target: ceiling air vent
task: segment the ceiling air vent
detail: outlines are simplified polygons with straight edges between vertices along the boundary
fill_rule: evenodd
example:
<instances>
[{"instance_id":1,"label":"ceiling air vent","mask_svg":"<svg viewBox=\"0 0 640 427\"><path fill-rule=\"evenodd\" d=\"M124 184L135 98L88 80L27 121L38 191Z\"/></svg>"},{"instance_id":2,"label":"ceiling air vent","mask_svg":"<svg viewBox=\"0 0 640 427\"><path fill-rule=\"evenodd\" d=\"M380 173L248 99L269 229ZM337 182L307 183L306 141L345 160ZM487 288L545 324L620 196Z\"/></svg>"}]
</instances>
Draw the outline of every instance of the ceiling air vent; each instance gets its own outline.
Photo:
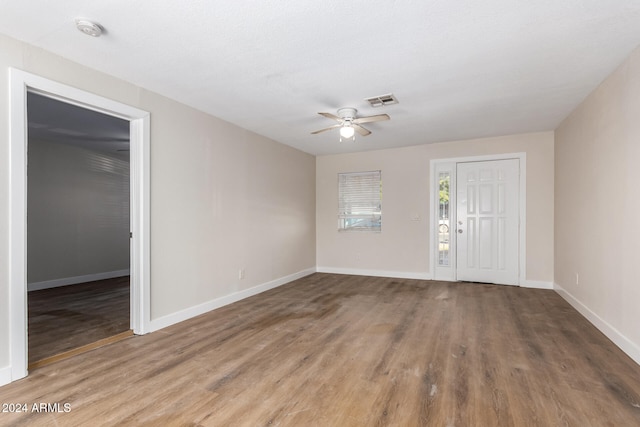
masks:
<instances>
[{"instance_id":1,"label":"ceiling air vent","mask_svg":"<svg viewBox=\"0 0 640 427\"><path fill-rule=\"evenodd\" d=\"M398 104L399 102L396 97L392 94L383 95L364 99L373 107L378 107L395 104Z\"/></svg>"}]
</instances>

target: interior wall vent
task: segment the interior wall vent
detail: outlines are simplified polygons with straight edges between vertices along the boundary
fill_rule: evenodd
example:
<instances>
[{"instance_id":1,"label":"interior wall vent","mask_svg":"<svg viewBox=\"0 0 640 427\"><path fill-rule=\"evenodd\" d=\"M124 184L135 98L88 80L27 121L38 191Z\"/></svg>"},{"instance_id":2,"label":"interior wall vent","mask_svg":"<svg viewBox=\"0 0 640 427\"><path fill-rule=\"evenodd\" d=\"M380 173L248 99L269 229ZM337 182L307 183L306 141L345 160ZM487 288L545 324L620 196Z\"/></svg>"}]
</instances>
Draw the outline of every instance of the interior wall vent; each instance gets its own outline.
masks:
<instances>
[{"instance_id":1,"label":"interior wall vent","mask_svg":"<svg viewBox=\"0 0 640 427\"><path fill-rule=\"evenodd\" d=\"M387 94L385 95L377 96L365 99L373 107L378 107L395 104L398 104L399 102L396 97L392 94Z\"/></svg>"}]
</instances>

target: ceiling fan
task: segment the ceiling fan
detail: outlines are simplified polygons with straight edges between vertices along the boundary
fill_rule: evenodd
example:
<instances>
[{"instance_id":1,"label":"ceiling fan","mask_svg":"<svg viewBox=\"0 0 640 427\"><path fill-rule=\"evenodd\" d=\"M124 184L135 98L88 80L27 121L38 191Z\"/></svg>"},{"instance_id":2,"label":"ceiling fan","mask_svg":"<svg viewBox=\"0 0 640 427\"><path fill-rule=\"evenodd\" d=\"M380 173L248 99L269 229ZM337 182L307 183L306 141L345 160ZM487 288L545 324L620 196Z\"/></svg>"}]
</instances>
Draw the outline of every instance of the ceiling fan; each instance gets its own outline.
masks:
<instances>
[{"instance_id":1,"label":"ceiling fan","mask_svg":"<svg viewBox=\"0 0 640 427\"><path fill-rule=\"evenodd\" d=\"M367 136L372 132L361 126L362 123L367 123L387 120L391 120L388 114L382 114L370 116L357 117L357 109L348 107L346 108L341 108L337 110L337 116L330 113L319 112L318 114L331 119L336 120L338 124L316 131L310 133L313 134L318 134L333 129L340 128L340 135L341 139L355 139L355 132L358 132L361 136Z\"/></svg>"}]
</instances>

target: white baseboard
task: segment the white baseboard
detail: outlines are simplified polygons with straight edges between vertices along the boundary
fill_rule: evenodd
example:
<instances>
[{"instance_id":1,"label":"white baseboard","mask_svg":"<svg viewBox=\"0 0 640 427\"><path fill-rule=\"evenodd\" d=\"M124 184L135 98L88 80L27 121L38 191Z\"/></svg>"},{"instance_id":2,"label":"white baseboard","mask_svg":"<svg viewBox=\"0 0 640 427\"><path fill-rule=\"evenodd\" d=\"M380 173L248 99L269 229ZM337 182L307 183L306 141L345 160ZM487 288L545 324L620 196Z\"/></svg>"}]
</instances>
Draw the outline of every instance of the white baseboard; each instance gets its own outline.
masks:
<instances>
[{"instance_id":1,"label":"white baseboard","mask_svg":"<svg viewBox=\"0 0 640 427\"><path fill-rule=\"evenodd\" d=\"M412 279L425 280L432 280L432 275L428 272L421 273L417 272L402 272L396 271L374 270L353 269L345 268L321 267L317 267L316 271L320 273L326 273L339 274L354 275L393 278Z\"/></svg>"},{"instance_id":2,"label":"white baseboard","mask_svg":"<svg viewBox=\"0 0 640 427\"><path fill-rule=\"evenodd\" d=\"M240 291L176 312L150 321L149 328L149 332L153 332L172 325L189 319L227 305L280 286L290 282L317 272L315 268L311 268L293 274Z\"/></svg>"},{"instance_id":3,"label":"white baseboard","mask_svg":"<svg viewBox=\"0 0 640 427\"><path fill-rule=\"evenodd\" d=\"M2 386L10 383L12 379L12 371L11 366L7 366L9 367L0 368L0 386Z\"/></svg>"},{"instance_id":4,"label":"white baseboard","mask_svg":"<svg viewBox=\"0 0 640 427\"><path fill-rule=\"evenodd\" d=\"M344 268L322 267L317 267L316 271L320 273L328 273L366 276L409 279L428 280L438 280L451 281L451 279L436 279L428 272L421 273L378 270L371 270ZM555 288L552 282L525 280L520 283L520 287L540 289L547 289L551 290Z\"/></svg>"},{"instance_id":5,"label":"white baseboard","mask_svg":"<svg viewBox=\"0 0 640 427\"><path fill-rule=\"evenodd\" d=\"M640 364L640 345L630 340L611 325L591 310L567 291L557 284L554 284L554 290L590 322L637 363Z\"/></svg>"},{"instance_id":6,"label":"white baseboard","mask_svg":"<svg viewBox=\"0 0 640 427\"><path fill-rule=\"evenodd\" d=\"M526 280L526 279L520 283L520 287L528 288L543 289L553 290L555 285L551 282L528 280Z\"/></svg>"},{"instance_id":7,"label":"white baseboard","mask_svg":"<svg viewBox=\"0 0 640 427\"><path fill-rule=\"evenodd\" d=\"M120 270L73 277L63 278L38 282L28 283L27 287L28 291L33 291L64 286L69 285L113 278L118 277L126 276L130 274L130 269L123 269L125 270Z\"/></svg>"}]
</instances>

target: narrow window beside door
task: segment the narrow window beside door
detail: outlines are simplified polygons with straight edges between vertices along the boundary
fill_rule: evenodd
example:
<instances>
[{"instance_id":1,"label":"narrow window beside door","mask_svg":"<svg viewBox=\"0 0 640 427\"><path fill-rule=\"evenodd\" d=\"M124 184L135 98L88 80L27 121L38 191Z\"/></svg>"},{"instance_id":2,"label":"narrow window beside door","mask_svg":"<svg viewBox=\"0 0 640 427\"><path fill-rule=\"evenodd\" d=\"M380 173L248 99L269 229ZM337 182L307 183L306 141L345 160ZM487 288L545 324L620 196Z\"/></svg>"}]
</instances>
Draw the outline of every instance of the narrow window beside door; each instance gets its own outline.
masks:
<instances>
[{"instance_id":1,"label":"narrow window beside door","mask_svg":"<svg viewBox=\"0 0 640 427\"><path fill-rule=\"evenodd\" d=\"M450 187L451 177L449 172L439 172L439 198L438 221L438 266L449 266L450 264L449 252L450 246Z\"/></svg>"}]
</instances>

